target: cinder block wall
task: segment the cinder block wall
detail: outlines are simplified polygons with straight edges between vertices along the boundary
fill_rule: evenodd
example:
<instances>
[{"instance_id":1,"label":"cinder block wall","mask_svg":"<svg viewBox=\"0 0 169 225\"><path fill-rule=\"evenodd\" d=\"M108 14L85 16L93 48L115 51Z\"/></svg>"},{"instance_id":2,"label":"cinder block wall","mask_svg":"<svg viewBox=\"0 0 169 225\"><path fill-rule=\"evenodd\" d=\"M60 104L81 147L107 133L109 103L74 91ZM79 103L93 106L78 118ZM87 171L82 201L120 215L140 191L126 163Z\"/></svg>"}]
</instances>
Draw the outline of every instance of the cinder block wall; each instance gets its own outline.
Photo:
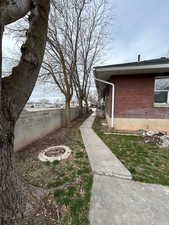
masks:
<instances>
[{"instance_id":1,"label":"cinder block wall","mask_svg":"<svg viewBox=\"0 0 169 225\"><path fill-rule=\"evenodd\" d=\"M15 131L15 138L14 147L15 151L17 151L36 140L43 137L56 129L61 127L65 125L65 123L64 110L60 109L45 109L47 110L31 111L23 111L20 116L16 124ZM71 108L71 120L72 120L79 116L79 109L77 108Z\"/></svg>"}]
</instances>

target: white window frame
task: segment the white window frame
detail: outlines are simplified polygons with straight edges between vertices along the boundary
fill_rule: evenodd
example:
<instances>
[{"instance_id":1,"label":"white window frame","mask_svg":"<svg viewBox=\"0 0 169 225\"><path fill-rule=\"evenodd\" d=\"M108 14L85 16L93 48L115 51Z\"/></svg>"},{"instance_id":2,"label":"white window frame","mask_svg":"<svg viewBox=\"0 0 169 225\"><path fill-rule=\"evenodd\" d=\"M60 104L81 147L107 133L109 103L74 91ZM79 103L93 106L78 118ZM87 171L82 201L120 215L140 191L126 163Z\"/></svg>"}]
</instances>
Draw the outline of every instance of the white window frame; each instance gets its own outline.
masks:
<instances>
[{"instance_id":1,"label":"white window frame","mask_svg":"<svg viewBox=\"0 0 169 225\"><path fill-rule=\"evenodd\" d=\"M157 107L169 107L169 90L156 90L156 80L159 79L169 79L169 76L157 76L159 77L155 77L154 84L154 94L155 96L155 92L168 92L167 101L167 103L155 103L155 98L154 101L154 106Z\"/></svg>"}]
</instances>

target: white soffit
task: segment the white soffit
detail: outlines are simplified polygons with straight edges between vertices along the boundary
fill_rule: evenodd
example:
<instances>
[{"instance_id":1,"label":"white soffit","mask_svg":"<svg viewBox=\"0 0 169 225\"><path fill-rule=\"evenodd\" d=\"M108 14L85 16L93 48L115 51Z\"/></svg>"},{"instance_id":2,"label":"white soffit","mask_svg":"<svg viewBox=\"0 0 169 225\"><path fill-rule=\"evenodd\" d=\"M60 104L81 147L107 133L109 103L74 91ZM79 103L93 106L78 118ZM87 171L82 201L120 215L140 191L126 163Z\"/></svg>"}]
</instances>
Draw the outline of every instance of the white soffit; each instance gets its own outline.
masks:
<instances>
[{"instance_id":1,"label":"white soffit","mask_svg":"<svg viewBox=\"0 0 169 225\"><path fill-rule=\"evenodd\" d=\"M169 63L165 64L161 64L151 65L145 65L129 66L121 66L117 67L119 66L113 67L115 66L110 67L112 66L108 67L102 67L98 68L96 67L95 69L97 73L97 71L100 72L117 71L133 70L148 69L160 69L165 68L169 70Z\"/></svg>"},{"instance_id":2,"label":"white soffit","mask_svg":"<svg viewBox=\"0 0 169 225\"><path fill-rule=\"evenodd\" d=\"M149 74L158 73L158 74L162 73L169 72L169 65L168 63L166 64L148 65L142 65L132 66L128 66L104 67L97 68L97 66L94 70L95 77L101 79L105 80L109 80L111 76L116 75L128 75L145 74Z\"/></svg>"}]
</instances>

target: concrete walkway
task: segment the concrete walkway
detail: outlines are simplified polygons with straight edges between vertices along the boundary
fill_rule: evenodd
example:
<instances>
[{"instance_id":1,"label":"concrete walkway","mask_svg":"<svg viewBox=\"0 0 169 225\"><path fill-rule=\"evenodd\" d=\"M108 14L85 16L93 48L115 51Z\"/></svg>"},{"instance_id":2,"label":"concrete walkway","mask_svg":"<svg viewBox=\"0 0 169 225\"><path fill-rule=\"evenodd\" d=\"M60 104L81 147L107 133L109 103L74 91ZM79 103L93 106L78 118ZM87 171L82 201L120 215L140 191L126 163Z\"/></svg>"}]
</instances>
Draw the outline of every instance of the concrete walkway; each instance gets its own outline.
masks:
<instances>
[{"instance_id":1,"label":"concrete walkway","mask_svg":"<svg viewBox=\"0 0 169 225\"><path fill-rule=\"evenodd\" d=\"M95 118L94 116L90 116L82 125L80 128L82 135L83 140L87 151L92 169L95 174L111 176L119 177L127 179L131 179L132 177L130 173L124 166L115 156L96 134L95 133L92 129L91 127Z\"/></svg>"},{"instance_id":2,"label":"concrete walkway","mask_svg":"<svg viewBox=\"0 0 169 225\"><path fill-rule=\"evenodd\" d=\"M95 133L91 127L95 117L92 115L83 123L80 129L82 134L82 136L89 158L94 175L94 181L92 191L92 195L90 211L90 219L91 225L169 225L169 187L155 184L146 184L132 181L130 173L116 157L112 154L108 148Z\"/></svg>"}]
</instances>

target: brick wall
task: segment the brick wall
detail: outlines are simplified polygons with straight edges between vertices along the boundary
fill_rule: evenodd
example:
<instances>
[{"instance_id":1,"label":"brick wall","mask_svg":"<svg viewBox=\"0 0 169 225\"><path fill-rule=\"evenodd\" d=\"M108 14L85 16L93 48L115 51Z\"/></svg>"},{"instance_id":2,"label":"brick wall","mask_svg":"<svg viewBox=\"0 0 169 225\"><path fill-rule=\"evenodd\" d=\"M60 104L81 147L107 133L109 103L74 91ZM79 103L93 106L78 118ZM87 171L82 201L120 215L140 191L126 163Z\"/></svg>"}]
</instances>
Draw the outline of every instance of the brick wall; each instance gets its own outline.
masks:
<instances>
[{"instance_id":1,"label":"brick wall","mask_svg":"<svg viewBox=\"0 0 169 225\"><path fill-rule=\"evenodd\" d=\"M154 85L155 75L129 75L131 76L126 75L122 75L120 76L113 76L111 80L115 85L115 117L118 118L155 118L168 119L169 117L169 108L163 107L155 107L153 106L154 102ZM107 112L111 117L111 90L110 85L106 88L108 88L108 93L106 105L107 105Z\"/></svg>"}]
</instances>

